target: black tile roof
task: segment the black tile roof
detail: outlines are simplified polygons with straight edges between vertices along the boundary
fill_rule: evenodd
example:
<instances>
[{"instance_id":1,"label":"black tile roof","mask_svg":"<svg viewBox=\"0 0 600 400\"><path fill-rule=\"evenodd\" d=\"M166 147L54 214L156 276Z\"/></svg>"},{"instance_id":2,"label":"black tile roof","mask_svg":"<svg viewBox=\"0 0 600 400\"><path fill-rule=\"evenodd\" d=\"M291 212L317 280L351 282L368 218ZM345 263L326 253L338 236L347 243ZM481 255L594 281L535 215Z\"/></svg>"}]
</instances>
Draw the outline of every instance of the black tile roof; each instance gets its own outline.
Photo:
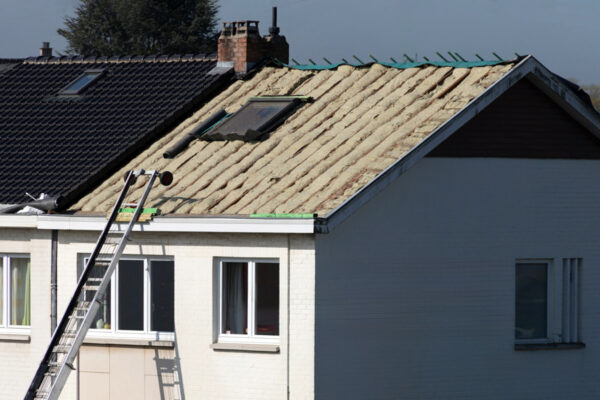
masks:
<instances>
[{"instance_id":1,"label":"black tile roof","mask_svg":"<svg viewBox=\"0 0 600 400\"><path fill-rule=\"evenodd\" d=\"M178 56L91 58L76 57L30 58L0 74L0 204L13 204L28 201L27 192L37 196L41 193L65 196L65 206L76 200L125 162L139 153L154 140L164 134L230 81L232 71L217 74L209 73L216 65L216 60L187 55ZM105 69L104 75L92 84L79 96L57 96L58 92L88 69Z\"/></svg>"}]
</instances>

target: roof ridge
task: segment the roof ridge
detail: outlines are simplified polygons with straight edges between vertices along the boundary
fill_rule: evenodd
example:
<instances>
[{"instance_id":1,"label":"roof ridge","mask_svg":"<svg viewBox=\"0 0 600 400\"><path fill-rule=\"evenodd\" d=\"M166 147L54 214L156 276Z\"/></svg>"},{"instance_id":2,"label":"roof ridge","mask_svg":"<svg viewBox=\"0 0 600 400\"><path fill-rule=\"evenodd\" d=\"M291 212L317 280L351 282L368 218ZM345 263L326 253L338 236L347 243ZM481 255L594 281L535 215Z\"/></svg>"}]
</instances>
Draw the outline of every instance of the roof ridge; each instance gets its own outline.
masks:
<instances>
[{"instance_id":1,"label":"roof ridge","mask_svg":"<svg viewBox=\"0 0 600 400\"><path fill-rule=\"evenodd\" d=\"M283 63L277 60L274 60L276 64L293 69L304 70L328 70L335 69L341 66L348 66L360 68L369 67L375 64L398 69L405 69L426 66L464 68L513 64L518 62L525 57L521 56L512 60L468 61L449 62L437 61L407 62L400 63L375 61L364 63L352 63L346 62L334 63L326 65L312 64L302 64L294 65Z\"/></svg>"},{"instance_id":2,"label":"roof ridge","mask_svg":"<svg viewBox=\"0 0 600 400\"><path fill-rule=\"evenodd\" d=\"M216 61L216 54L188 54L182 55L178 54L170 55L150 55L146 56L140 55L110 56L56 56L48 57L40 56L27 58L21 61L27 64L49 64L78 63L124 63L147 62L151 63L166 62L180 62L203 61Z\"/></svg>"}]
</instances>

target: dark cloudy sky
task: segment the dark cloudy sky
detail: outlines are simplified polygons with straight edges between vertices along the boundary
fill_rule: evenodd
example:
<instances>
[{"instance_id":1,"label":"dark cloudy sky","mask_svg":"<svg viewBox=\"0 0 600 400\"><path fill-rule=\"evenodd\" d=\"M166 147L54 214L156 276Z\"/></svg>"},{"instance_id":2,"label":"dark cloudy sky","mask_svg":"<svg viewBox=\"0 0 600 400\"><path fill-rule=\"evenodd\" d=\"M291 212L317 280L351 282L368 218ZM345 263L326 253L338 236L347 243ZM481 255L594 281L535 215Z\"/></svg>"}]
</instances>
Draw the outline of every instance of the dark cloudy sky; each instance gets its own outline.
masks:
<instances>
[{"instance_id":1,"label":"dark cloudy sky","mask_svg":"<svg viewBox=\"0 0 600 400\"><path fill-rule=\"evenodd\" d=\"M270 24L272 5L279 6L279 24L291 47L291 56L304 63L309 57L318 62L323 62L322 56L337 62L343 57L349 60L354 54L366 62L370 53L378 59L389 60L390 56L400 61L404 52L410 56L436 58L435 52L457 51L466 59L475 59L475 52L487 59L493 59L492 51L507 59L515 53L532 54L553 71L563 76L577 79L582 83L600 83L600 55L597 44L600 37L600 1L593 0L303 0L221 0L219 18L223 20L256 19L261 21L261 33L266 33ZM73 13L78 0L0 0L0 57L6 58L36 55L42 41L50 41L53 48L59 51L64 50L66 43L55 31L63 24L64 16Z\"/></svg>"}]
</instances>

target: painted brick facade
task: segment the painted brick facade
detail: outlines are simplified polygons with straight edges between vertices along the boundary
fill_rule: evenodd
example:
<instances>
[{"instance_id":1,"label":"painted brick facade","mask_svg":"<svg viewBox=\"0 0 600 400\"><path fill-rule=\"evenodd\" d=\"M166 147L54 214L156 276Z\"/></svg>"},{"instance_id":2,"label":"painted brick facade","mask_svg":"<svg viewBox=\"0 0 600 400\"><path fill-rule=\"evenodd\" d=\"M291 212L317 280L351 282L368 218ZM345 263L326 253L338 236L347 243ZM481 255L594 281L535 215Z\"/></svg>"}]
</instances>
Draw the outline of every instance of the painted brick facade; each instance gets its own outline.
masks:
<instances>
[{"instance_id":1,"label":"painted brick facade","mask_svg":"<svg viewBox=\"0 0 600 400\"><path fill-rule=\"evenodd\" d=\"M126 248L124 255L169 256L175 260L175 349L129 346L108 340L103 344L84 344L80 352L79 372L72 372L60 399L77 399L77 384L83 399L195 399L286 399L288 390L292 399L313 399L314 333L314 241L312 235L246 234L138 234L133 235L132 244ZM216 274L218 258L278 259L280 264L280 353L269 353L212 350L209 346L216 341ZM2 231L6 251L32 253L32 320L31 343L0 343L2 358L0 362L0 398L18 398L22 397L50 339L50 266L50 231ZM98 233L60 231L59 235L58 256L58 309L60 318L75 288L77 265L93 248Z\"/></svg>"},{"instance_id":2,"label":"painted brick facade","mask_svg":"<svg viewBox=\"0 0 600 400\"><path fill-rule=\"evenodd\" d=\"M600 382L598 373L600 321L597 317L600 300L600 249L598 245L600 231L600 161L467 158L462 159L430 158L421 161L329 234L316 236L316 314L315 387L317 399L532 399L592 399L600 396ZM515 261L523 258L536 259L581 257L583 262L580 311L584 349L521 351L514 350L515 310Z\"/></svg>"}]
</instances>

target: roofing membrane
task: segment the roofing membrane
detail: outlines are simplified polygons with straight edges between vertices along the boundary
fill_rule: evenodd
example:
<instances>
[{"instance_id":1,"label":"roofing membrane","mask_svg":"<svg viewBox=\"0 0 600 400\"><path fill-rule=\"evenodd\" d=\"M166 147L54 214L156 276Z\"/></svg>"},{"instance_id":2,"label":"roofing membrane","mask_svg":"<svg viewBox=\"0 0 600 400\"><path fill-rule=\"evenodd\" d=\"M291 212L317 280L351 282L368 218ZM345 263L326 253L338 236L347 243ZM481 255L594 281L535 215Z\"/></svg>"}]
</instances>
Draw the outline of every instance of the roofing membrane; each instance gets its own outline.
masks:
<instances>
[{"instance_id":1,"label":"roofing membrane","mask_svg":"<svg viewBox=\"0 0 600 400\"><path fill-rule=\"evenodd\" d=\"M174 173L175 181L170 187L157 186L151 191L147 206L160 208L163 214L230 215L302 213L326 215L413 148L510 70L514 63L498 63L467 68L429 65L398 68L375 63L359 67L346 65L325 69L306 69L283 67L265 67L249 80L237 81L172 131L75 204L73 209L82 212L108 212L122 186L122 177L125 171L138 168L168 170ZM256 142L230 141L193 141L186 150L173 159L164 159L161 154L221 107L229 113L237 112L252 96L297 95L311 96L315 101L305 105L292 115L265 140ZM131 197L135 199L141 196L143 182L139 182Z\"/></svg>"}]
</instances>

